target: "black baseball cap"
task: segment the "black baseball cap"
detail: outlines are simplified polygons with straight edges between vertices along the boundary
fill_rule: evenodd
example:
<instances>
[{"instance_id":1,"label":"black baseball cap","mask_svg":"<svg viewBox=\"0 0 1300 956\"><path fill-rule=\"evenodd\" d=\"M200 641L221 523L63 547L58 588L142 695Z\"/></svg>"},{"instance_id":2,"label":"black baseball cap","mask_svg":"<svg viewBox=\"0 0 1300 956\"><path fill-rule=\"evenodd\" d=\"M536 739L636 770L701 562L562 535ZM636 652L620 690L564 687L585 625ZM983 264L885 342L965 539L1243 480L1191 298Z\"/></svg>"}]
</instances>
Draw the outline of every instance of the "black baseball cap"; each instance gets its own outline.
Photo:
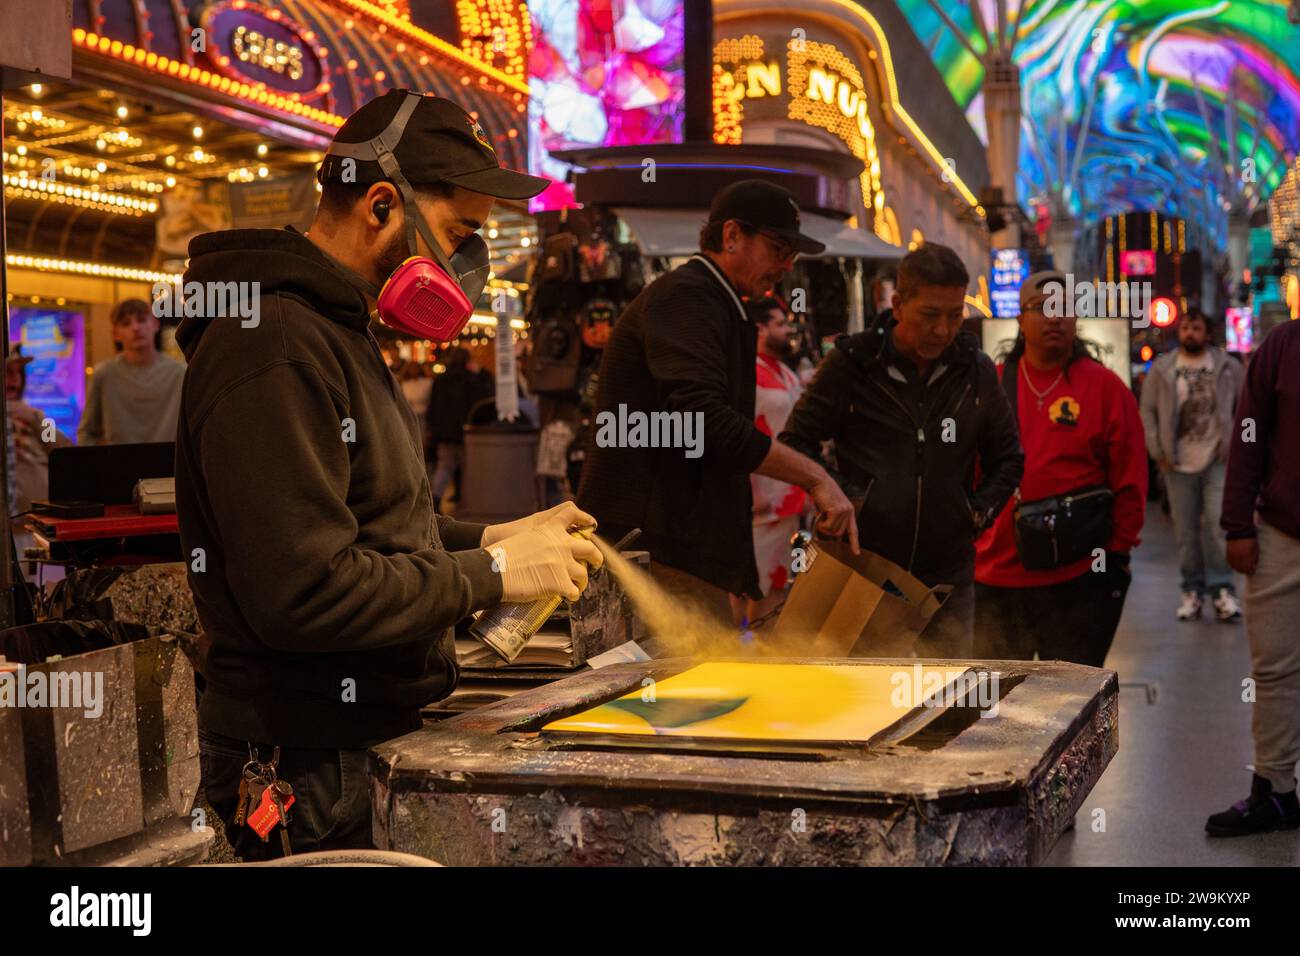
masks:
<instances>
[{"instance_id":1,"label":"black baseball cap","mask_svg":"<svg viewBox=\"0 0 1300 956\"><path fill-rule=\"evenodd\" d=\"M766 180L748 179L729 184L715 196L709 212L709 222L721 222L732 219L774 234L788 241L799 253L816 254L823 252L826 247L822 242L800 232L800 210L793 194L783 187Z\"/></svg>"},{"instance_id":2,"label":"black baseball cap","mask_svg":"<svg viewBox=\"0 0 1300 956\"><path fill-rule=\"evenodd\" d=\"M498 198L519 200L534 197L550 185L551 180L502 167L482 125L451 99L422 94L392 152L405 178L413 185L446 182ZM395 88L361 106L344 123L334 137L333 143L350 144L367 142L385 132L411 91ZM355 161L355 183L369 184L387 179L376 160ZM345 158L327 153L316 178L322 183L342 178Z\"/></svg>"}]
</instances>

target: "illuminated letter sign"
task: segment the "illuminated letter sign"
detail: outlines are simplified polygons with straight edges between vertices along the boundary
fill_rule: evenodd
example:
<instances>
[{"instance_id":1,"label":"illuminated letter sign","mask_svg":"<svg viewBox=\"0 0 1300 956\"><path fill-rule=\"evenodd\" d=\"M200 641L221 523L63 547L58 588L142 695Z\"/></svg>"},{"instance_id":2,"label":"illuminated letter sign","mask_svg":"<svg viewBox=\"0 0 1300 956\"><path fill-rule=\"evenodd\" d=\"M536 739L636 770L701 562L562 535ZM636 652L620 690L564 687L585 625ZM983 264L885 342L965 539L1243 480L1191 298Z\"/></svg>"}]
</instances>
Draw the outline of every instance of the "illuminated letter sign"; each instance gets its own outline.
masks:
<instances>
[{"instance_id":1,"label":"illuminated letter sign","mask_svg":"<svg viewBox=\"0 0 1300 956\"><path fill-rule=\"evenodd\" d=\"M862 160L864 168L859 181L865 211L883 238L884 205L879 154L869 108L870 95L857 64L833 45L803 38L778 41L787 49L783 91L780 60L768 58L765 41L756 34L721 39L715 44L713 82L714 142L737 145L743 141L742 129L746 120L745 101L784 97L771 107L755 103L756 116L767 122L784 102L784 118L822 129L840 139L854 156Z\"/></svg>"},{"instance_id":2,"label":"illuminated letter sign","mask_svg":"<svg viewBox=\"0 0 1300 956\"><path fill-rule=\"evenodd\" d=\"M781 67L779 62L748 61L738 64L734 71L726 72L719 77L723 87L731 100L736 101L779 95L781 91Z\"/></svg>"},{"instance_id":3,"label":"illuminated letter sign","mask_svg":"<svg viewBox=\"0 0 1300 956\"><path fill-rule=\"evenodd\" d=\"M828 131L842 140L853 154L863 161L864 169L859 180L865 208L872 213L877 233L886 238L882 231L884 198L880 180L881 170L874 129L868 110L868 93L859 69L853 61L831 44L806 40L796 46L793 40L787 46L787 89L789 94L788 117Z\"/></svg>"},{"instance_id":4,"label":"illuminated letter sign","mask_svg":"<svg viewBox=\"0 0 1300 956\"><path fill-rule=\"evenodd\" d=\"M1029 274L1029 260L1027 251L1019 249L997 249L992 251L991 272L991 311L995 318L1015 318L1020 314L1019 293L1021 286Z\"/></svg>"},{"instance_id":5,"label":"illuminated letter sign","mask_svg":"<svg viewBox=\"0 0 1300 956\"><path fill-rule=\"evenodd\" d=\"M835 98L836 78L822 69L813 66L808 73L808 81L806 93L809 99L816 101L818 100L830 103L834 102Z\"/></svg>"},{"instance_id":6,"label":"illuminated letter sign","mask_svg":"<svg viewBox=\"0 0 1300 956\"><path fill-rule=\"evenodd\" d=\"M747 88L747 96L751 98L767 95L778 95L781 91L781 72L780 65L776 60L766 64L759 62L748 63L744 67L748 83Z\"/></svg>"},{"instance_id":7,"label":"illuminated letter sign","mask_svg":"<svg viewBox=\"0 0 1300 956\"><path fill-rule=\"evenodd\" d=\"M315 94L324 77L322 65L313 45L304 36L305 32L280 12L240 0L212 4L203 11L201 22L208 35L207 55L224 75L248 83L264 83L267 87L281 92L304 94L303 100Z\"/></svg>"}]
</instances>

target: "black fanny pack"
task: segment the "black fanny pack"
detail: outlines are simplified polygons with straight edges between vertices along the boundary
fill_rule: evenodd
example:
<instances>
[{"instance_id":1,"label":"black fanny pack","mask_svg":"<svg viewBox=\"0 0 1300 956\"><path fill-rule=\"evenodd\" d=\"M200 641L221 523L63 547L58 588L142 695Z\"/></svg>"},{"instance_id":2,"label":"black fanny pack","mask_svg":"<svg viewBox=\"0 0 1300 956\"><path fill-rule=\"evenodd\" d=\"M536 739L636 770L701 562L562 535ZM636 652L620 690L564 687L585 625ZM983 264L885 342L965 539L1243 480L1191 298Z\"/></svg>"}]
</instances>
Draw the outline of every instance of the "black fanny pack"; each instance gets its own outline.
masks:
<instances>
[{"instance_id":1,"label":"black fanny pack","mask_svg":"<svg viewBox=\"0 0 1300 956\"><path fill-rule=\"evenodd\" d=\"M1092 485L1047 498L1017 503L1013 516L1014 536L1019 560L1028 571L1049 570L1070 564L1092 554L1097 548L1106 549L1113 535L1113 490L1106 485ZM1002 383L1014 415L1018 412L1017 383L1019 369L1017 360L1010 359L1004 363Z\"/></svg>"},{"instance_id":2,"label":"black fanny pack","mask_svg":"<svg viewBox=\"0 0 1300 956\"><path fill-rule=\"evenodd\" d=\"M1108 486L1091 486L1048 498L1017 504L1014 513L1014 535L1019 558L1026 570L1048 570L1064 566L1090 555L1098 548L1105 549L1113 534L1112 512L1114 493Z\"/></svg>"}]
</instances>

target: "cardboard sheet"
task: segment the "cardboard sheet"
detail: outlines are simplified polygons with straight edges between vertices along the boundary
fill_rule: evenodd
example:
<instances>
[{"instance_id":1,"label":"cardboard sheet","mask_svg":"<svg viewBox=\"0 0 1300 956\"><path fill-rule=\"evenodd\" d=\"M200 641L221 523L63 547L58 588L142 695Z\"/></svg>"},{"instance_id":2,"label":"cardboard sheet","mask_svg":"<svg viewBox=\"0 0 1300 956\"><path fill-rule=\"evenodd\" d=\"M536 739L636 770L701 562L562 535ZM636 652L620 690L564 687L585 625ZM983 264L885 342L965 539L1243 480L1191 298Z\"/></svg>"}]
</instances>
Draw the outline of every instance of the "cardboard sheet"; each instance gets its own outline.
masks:
<instances>
[{"instance_id":1,"label":"cardboard sheet","mask_svg":"<svg viewBox=\"0 0 1300 956\"><path fill-rule=\"evenodd\" d=\"M945 584L929 588L898 565L868 551L853 556L845 544L817 540L808 547L809 570L797 577L775 625L774 636L778 642L813 636L801 653L830 658L904 656L911 651L917 639L953 588Z\"/></svg>"},{"instance_id":2,"label":"cardboard sheet","mask_svg":"<svg viewBox=\"0 0 1300 956\"><path fill-rule=\"evenodd\" d=\"M969 668L920 666L921 681L917 681L917 668L910 664L788 664L753 662L714 662L701 664L586 711L545 725L543 733L571 732L585 734L681 737L715 740L773 741L815 743L869 743L885 736L922 711L936 717L943 708L921 706L927 696L934 698L934 688L946 688Z\"/></svg>"}]
</instances>

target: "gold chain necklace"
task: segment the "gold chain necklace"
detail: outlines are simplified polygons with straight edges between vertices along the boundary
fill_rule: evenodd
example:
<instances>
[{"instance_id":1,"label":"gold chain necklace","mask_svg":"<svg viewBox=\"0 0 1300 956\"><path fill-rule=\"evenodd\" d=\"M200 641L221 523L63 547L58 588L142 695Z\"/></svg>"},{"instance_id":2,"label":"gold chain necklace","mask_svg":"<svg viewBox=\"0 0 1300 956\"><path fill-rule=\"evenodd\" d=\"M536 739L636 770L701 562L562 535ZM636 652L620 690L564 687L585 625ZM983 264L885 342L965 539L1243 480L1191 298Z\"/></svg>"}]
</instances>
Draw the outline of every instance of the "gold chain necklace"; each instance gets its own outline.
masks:
<instances>
[{"instance_id":1,"label":"gold chain necklace","mask_svg":"<svg viewBox=\"0 0 1300 956\"><path fill-rule=\"evenodd\" d=\"M1026 367L1026 363L1022 360L1020 367L1025 383L1037 398L1037 409L1041 411L1043 407L1043 403L1046 397L1056 386L1061 380L1064 373L1064 369L1060 372L1054 381L1046 389L1041 392L1035 388L1029 378Z\"/></svg>"}]
</instances>

